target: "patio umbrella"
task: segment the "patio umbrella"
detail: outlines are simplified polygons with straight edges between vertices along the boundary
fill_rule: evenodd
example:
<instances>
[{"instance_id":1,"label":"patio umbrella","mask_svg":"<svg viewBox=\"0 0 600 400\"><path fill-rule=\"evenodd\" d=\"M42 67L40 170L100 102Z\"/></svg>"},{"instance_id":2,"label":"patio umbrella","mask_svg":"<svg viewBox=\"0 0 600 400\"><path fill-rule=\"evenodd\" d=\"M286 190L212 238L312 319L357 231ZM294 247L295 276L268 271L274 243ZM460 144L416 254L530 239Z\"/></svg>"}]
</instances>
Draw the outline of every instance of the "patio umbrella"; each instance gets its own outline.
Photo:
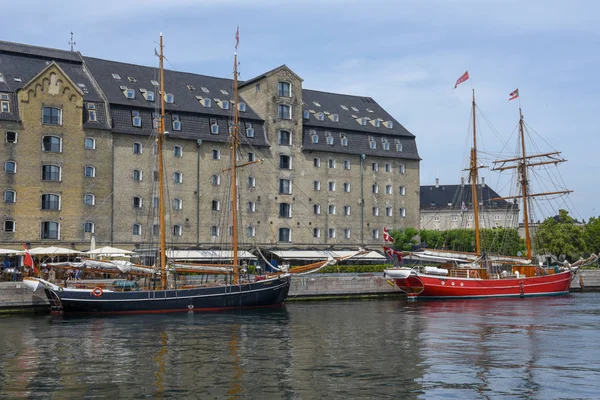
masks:
<instances>
[{"instance_id":1,"label":"patio umbrella","mask_svg":"<svg viewBox=\"0 0 600 400\"><path fill-rule=\"evenodd\" d=\"M63 248L54 246L48 247L41 247L30 249L29 252L32 255L63 255L80 254L81 252L76 250L72 250L67 248Z\"/></svg>"},{"instance_id":2,"label":"patio umbrella","mask_svg":"<svg viewBox=\"0 0 600 400\"><path fill-rule=\"evenodd\" d=\"M85 252L85 254L94 255L106 255L115 256L129 254L133 253L134 252L128 250L117 248L116 248L109 246L104 246L104 247L93 249L87 252Z\"/></svg>"}]
</instances>

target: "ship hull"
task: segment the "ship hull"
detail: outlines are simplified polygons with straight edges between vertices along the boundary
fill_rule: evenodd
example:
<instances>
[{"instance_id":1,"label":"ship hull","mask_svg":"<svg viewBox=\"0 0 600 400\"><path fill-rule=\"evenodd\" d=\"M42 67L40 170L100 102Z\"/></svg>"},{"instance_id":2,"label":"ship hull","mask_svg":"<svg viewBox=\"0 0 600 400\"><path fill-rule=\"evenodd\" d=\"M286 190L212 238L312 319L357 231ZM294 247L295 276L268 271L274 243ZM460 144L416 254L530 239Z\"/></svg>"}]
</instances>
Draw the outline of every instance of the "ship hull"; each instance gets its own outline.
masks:
<instances>
[{"instance_id":1,"label":"ship hull","mask_svg":"<svg viewBox=\"0 0 600 400\"><path fill-rule=\"evenodd\" d=\"M555 296L565 295L569 292L574 272L569 271L554 274L531 277L495 279L463 278L445 277L415 273L407 278L395 280L395 284L402 290L406 292L410 299L469 299L492 298Z\"/></svg>"},{"instance_id":2,"label":"ship hull","mask_svg":"<svg viewBox=\"0 0 600 400\"><path fill-rule=\"evenodd\" d=\"M113 292L114 291L78 291L45 289L46 294L50 301L53 313L74 314L133 314L189 312L216 311L245 308L268 307L275 307L283 305L290 288L290 275L285 275L275 278L256 282L237 285L170 290Z\"/></svg>"}]
</instances>

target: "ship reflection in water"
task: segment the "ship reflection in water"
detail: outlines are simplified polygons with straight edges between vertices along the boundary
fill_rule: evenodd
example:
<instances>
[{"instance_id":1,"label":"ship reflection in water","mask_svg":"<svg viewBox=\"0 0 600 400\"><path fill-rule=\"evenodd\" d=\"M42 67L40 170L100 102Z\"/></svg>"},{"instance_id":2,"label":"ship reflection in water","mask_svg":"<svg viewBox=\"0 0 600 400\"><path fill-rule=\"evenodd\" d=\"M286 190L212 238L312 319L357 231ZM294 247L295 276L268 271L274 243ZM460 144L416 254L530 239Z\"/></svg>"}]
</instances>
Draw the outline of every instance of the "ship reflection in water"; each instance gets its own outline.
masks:
<instances>
[{"instance_id":1,"label":"ship reflection in water","mask_svg":"<svg viewBox=\"0 0 600 400\"><path fill-rule=\"evenodd\" d=\"M589 293L553 298L477 301L407 302L402 299L289 303L284 309L235 312L227 313L76 318L14 316L0 318L0 398L269 398L441 398L599 398L600 391L600 352L595 345L600 339L600 293Z\"/></svg>"}]
</instances>

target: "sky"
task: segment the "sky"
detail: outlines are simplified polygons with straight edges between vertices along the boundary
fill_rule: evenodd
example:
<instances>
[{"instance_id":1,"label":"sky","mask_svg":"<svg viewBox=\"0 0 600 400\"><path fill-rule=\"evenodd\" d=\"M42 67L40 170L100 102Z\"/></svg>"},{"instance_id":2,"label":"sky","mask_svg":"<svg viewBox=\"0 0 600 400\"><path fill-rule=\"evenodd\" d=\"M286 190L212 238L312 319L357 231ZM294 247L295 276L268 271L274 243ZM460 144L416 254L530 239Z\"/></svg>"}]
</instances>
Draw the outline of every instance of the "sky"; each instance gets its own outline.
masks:
<instances>
[{"instance_id":1,"label":"sky","mask_svg":"<svg viewBox=\"0 0 600 400\"><path fill-rule=\"evenodd\" d=\"M87 56L145 65L156 65L154 50L160 32L164 33L166 68L219 77L231 77L235 29L240 26L239 62L240 79L249 79L284 63L304 79L303 88L372 97L415 136L422 161L420 166L421 184L457 184L465 174L472 134L470 117L473 88L478 108L476 121L483 177L501 195L513 195L507 176L491 171L493 158L511 156L516 147L516 130L521 105L529 135L535 138L540 152L559 151L568 162L561 165L559 188L575 191L552 204L541 202L537 218L554 214L557 208L567 208L576 219L584 220L600 215L598 167L599 125L595 120L600 104L600 3L593 0L386 0L288 0L284 2L268 0L140 0L89 2L64 0L49 8L46 1L26 0L4 2L2 12L15 18L3 18L2 40L69 50L70 31L74 32L75 49ZM540 173L531 178L544 191L554 190ZM455 81L468 69L471 79L454 89ZM509 93L518 87L520 99L508 102Z\"/></svg>"}]
</instances>

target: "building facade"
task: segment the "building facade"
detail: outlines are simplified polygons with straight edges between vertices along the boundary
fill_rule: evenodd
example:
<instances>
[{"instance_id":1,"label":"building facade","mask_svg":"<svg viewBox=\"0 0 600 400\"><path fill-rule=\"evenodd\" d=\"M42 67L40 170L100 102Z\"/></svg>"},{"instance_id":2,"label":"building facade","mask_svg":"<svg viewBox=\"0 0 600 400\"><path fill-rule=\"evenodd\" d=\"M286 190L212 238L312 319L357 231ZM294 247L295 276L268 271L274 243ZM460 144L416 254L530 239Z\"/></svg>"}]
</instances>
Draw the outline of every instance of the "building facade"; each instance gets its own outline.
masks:
<instances>
[{"instance_id":1,"label":"building facade","mask_svg":"<svg viewBox=\"0 0 600 400\"><path fill-rule=\"evenodd\" d=\"M455 229L474 229L474 215L472 189L471 184L449 185L440 185L436 178L436 184L421 186L420 191L420 229L444 231ZM482 177L482 183L477 185L479 209L479 225L480 229L497 227L518 228L519 224L519 208L517 203L504 200L494 200L502 197L488 186Z\"/></svg>"},{"instance_id":2,"label":"building facade","mask_svg":"<svg viewBox=\"0 0 600 400\"><path fill-rule=\"evenodd\" d=\"M8 246L26 242L36 245L66 244L85 250L93 235L97 243L138 249L158 240L158 176L156 160L156 133L161 95L165 101L166 142L163 151L166 188L168 245L175 248L222 248L231 236L231 206L239 208L239 239L246 247L341 249L381 243L382 227L417 226L419 215L419 158L414 136L371 98L303 89L303 80L285 65L240 84L238 103L233 98L233 80L165 70L165 91L160 93L157 68L86 57L78 53L0 41L0 130L5 135L0 154L5 164L0 184L4 198L0 205L1 243ZM237 156L239 200L233 201L229 195L230 136L234 107L238 107L240 152Z\"/></svg>"}]
</instances>

